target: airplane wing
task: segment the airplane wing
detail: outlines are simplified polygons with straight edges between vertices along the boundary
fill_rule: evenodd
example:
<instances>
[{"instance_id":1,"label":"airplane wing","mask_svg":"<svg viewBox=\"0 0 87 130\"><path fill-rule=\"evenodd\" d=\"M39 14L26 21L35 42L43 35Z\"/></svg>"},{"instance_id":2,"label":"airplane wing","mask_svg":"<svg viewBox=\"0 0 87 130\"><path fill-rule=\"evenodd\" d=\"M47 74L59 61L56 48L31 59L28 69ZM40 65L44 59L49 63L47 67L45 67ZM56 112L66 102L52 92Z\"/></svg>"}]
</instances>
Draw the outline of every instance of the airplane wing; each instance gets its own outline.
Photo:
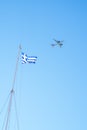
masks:
<instances>
[{"instance_id":1,"label":"airplane wing","mask_svg":"<svg viewBox=\"0 0 87 130\"><path fill-rule=\"evenodd\" d=\"M53 45L53 47L57 45L58 44L51 44L52 47Z\"/></svg>"},{"instance_id":2,"label":"airplane wing","mask_svg":"<svg viewBox=\"0 0 87 130\"><path fill-rule=\"evenodd\" d=\"M54 47L55 45L56 44L52 44L50 45Z\"/></svg>"},{"instance_id":3,"label":"airplane wing","mask_svg":"<svg viewBox=\"0 0 87 130\"><path fill-rule=\"evenodd\" d=\"M57 40L53 39L55 42L59 42Z\"/></svg>"}]
</instances>

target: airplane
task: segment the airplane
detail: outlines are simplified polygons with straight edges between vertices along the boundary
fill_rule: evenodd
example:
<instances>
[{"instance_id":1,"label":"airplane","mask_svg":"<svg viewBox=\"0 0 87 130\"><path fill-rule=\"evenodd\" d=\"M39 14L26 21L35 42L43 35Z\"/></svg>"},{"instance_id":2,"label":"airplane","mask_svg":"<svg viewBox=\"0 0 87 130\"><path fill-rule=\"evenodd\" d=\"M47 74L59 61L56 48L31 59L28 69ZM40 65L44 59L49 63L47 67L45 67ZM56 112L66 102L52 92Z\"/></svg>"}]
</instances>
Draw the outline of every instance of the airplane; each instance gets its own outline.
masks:
<instances>
[{"instance_id":1,"label":"airplane","mask_svg":"<svg viewBox=\"0 0 87 130\"><path fill-rule=\"evenodd\" d=\"M59 45L61 48L63 44L63 41L53 39L56 43L55 44L51 44L52 47L53 45L53 47L57 45Z\"/></svg>"}]
</instances>

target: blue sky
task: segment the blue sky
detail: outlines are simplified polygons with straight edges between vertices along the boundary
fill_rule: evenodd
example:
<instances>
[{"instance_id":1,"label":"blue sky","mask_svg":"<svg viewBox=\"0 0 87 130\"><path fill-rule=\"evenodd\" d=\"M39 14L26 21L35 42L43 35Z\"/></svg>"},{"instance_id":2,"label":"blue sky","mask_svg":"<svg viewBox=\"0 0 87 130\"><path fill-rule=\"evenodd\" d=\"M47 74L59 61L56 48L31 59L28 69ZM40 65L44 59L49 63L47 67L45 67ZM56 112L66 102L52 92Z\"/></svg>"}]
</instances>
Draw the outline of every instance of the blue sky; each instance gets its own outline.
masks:
<instances>
[{"instance_id":1,"label":"blue sky","mask_svg":"<svg viewBox=\"0 0 87 130\"><path fill-rule=\"evenodd\" d=\"M87 40L86 36L87 32L87 4L86 0L76 0L71 1L67 0L57 0L49 1L51 0L43 1L31 1L16 1L0 2L0 54L1 58L0 69L1 78L0 87L0 111L11 89L13 80L16 62L19 44L22 46L22 51L29 55L34 55L38 56L36 64L29 64L21 65L21 56L19 61L17 75L15 83L15 95L16 99L20 130L28 129L33 130L83 130L87 129L87 75ZM54 43L53 38L60 40L64 40L64 44L62 48L60 48L57 46L53 48L49 44ZM11 125L9 128L17 130L12 126L16 125L15 116L14 106L12 103L11 118ZM7 107L7 103L5 107L0 114L0 129L2 129L3 120L6 113Z\"/></svg>"}]
</instances>

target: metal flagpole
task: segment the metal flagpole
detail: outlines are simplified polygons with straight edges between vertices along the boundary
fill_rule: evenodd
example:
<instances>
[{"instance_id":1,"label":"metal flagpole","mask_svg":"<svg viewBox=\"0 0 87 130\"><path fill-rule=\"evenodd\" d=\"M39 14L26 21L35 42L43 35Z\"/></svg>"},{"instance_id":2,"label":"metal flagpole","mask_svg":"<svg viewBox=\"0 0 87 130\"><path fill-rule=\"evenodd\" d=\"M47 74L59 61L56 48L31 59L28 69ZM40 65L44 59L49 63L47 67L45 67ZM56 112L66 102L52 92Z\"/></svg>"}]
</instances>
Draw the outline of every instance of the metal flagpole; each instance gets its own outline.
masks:
<instances>
[{"instance_id":1,"label":"metal flagpole","mask_svg":"<svg viewBox=\"0 0 87 130\"><path fill-rule=\"evenodd\" d=\"M21 45L19 45L19 49L18 54L16 65L14 77L12 87L13 91L14 89L14 88L16 77L18 66L19 59L21 50Z\"/></svg>"},{"instance_id":2,"label":"metal flagpole","mask_svg":"<svg viewBox=\"0 0 87 130\"><path fill-rule=\"evenodd\" d=\"M12 98L14 93L14 89L16 77L18 66L19 59L21 50L21 45L19 45L18 55L17 58L15 71L13 81L12 88L10 94L10 98L8 108L8 113L6 122L5 129L6 130L8 129L8 126L10 115L12 102Z\"/></svg>"}]
</instances>

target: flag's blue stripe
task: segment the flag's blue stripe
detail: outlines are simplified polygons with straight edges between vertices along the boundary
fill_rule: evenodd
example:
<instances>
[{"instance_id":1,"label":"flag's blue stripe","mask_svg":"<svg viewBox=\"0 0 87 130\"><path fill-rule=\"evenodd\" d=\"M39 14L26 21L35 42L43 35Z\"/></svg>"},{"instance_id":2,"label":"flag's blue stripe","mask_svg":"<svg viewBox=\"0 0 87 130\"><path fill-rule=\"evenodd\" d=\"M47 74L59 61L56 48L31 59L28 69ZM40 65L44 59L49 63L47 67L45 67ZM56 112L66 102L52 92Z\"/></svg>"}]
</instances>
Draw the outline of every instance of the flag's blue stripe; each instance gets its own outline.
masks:
<instances>
[{"instance_id":1,"label":"flag's blue stripe","mask_svg":"<svg viewBox=\"0 0 87 130\"><path fill-rule=\"evenodd\" d=\"M37 63L34 61L28 61L28 63Z\"/></svg>"},{"instance_id":2,"label":"flag's blue stripe","mask_svg":"<svg viewBox=\"0 0 87 130\"><path fill-rule=\"evenodd\" d=\"M37 56L27 56L30 58L37 58Z\"/></svg>"}]
</instances>

